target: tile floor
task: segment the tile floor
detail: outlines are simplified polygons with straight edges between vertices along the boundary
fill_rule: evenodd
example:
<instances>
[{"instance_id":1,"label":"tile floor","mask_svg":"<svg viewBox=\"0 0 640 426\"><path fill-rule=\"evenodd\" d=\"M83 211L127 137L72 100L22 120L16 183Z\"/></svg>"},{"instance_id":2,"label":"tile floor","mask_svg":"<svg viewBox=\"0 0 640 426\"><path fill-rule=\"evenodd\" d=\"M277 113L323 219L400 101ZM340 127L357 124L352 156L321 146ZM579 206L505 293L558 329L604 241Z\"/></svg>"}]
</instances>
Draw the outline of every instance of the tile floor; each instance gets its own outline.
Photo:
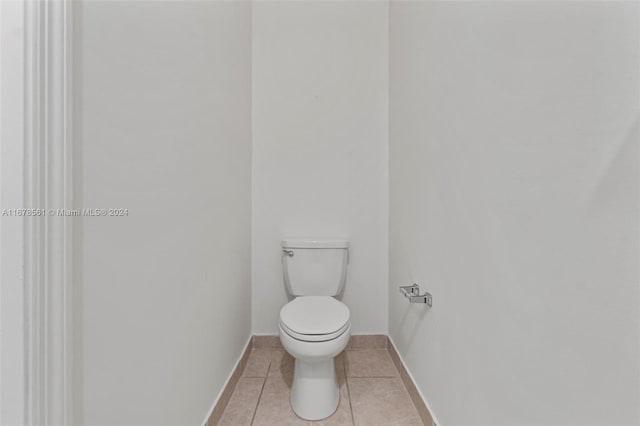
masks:
<instances>
[{"instance_id":1,"label":"tile floor","mask_svg":"<svg viewBox=\"0 0 640 426\"><path fill-rule=\"evenodd\" d=\"M315 422L306 421L296 416L289 406L289 391L293 375L293 358L280 347L253 347L244 371L220 419L219 425L230 426L254 425L259 426L314 425L410 426L423 424L395 367L387 349L370 349L358 348L357 342L351 342L350 346L336 358L335 363L341 395L340 403L336 412L329 418Z\"/></svg>"}]
</instances>

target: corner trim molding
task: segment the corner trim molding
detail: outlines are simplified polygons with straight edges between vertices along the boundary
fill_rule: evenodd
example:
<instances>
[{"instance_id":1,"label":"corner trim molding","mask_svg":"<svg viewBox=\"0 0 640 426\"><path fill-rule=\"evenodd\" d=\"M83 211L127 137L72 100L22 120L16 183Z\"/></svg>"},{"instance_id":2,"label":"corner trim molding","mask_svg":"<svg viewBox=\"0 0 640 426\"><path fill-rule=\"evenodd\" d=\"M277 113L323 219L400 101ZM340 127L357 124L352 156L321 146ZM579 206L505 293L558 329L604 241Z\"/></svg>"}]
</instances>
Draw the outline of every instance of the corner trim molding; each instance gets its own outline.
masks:
<instances>
[{"instance_id":1,"label":"corner trim molding","mask_svg":"<svg viewBox=\"0 0 640 426\"><path fill-rule=\"evenodd\" d=\"M25 208L30 209L43 209L44 215L25 217L25 249L26 421L26 425L72 425L72 284L72 248L73 234L72 217L57 214L57 209L73 209L73 158L71 126L72 96L71 90L72 2L68 0L28 0L24 2L25 12Z\"/></svg>"}]
</instances>

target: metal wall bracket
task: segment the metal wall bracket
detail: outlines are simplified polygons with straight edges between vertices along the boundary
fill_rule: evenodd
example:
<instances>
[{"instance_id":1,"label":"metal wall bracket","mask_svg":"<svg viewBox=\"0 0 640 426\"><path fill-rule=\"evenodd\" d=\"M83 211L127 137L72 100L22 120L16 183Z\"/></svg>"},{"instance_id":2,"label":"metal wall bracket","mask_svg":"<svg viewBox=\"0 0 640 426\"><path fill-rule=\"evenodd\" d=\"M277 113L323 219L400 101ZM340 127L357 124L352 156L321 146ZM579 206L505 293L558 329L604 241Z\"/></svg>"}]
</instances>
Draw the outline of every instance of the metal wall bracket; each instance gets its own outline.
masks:
<instances>
[{"instance_id":1,"label":"metal wall bracket","mask_svg":"<svg viewBox=\"0 0 640 426\"><path fill-rule=\"evenodd\" d=\"M400 292L412 303L421 303L426 304L430 307L432 307L432 295L428 292L423 293L425 294L420 294L420 289L418 284L414 284L409 286L400 286Z\"/></svg>"},{"instance_id":2,"label":"metal wall bracket","mask_svg":"<svg viewBox=\"0 0 640 426\"><path fill-rule=\"evenodd\" d=\"M288 255L286 256L292 257L294 256L294 252L293 250L283 249L282 250L283 254Z\"/></svg>"}]
</instances>

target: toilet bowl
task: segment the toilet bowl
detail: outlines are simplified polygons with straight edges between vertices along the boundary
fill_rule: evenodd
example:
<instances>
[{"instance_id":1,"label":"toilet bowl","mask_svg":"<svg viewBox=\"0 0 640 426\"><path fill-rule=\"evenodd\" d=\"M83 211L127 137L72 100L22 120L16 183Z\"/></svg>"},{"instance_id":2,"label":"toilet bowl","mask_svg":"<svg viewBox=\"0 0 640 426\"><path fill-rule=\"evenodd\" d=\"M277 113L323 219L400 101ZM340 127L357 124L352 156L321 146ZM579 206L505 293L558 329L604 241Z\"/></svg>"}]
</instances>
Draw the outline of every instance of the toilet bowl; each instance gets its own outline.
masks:
<instances>
[{"instance_id":1,"label":"toilet bowl","mask_svg":"<svg viewBox=\"0 0 640 426\"><path fill-rule=\"evenodd\" d=\"M339 388L335 372L334 357L344 350L350 338L350 313L348 307L331 296L303 296L295 298L280 310L280 338L285 350L295 358L293 379L290 395L291 408L299 417L309 420L319 420L328 417L336 411L340 398Z\"/></svg>"}]
</instances>

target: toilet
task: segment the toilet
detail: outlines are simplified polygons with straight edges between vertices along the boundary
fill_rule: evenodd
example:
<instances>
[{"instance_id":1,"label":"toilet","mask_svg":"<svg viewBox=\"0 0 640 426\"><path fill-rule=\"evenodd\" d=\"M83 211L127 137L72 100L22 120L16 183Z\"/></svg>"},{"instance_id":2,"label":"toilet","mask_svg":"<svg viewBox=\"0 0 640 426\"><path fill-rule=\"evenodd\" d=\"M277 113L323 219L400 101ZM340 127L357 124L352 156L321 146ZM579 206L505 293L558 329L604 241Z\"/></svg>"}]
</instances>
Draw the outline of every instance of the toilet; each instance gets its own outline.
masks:
<instances>
[{"instance_id":1,"label":"toilet","mask_svg":"<svg viewBox=\"0 0 640 426\"><path fill-rule=\"evenodd\" d=\"M335 239L286 239L281 242L284 279L287 290L294 298L281 309L279 331L280 339L284 348L295 359L293 383L290 392L290 401L293 411L300 417L307 420L319 420L331 416L338 407L340 396L333 359L346 347L350 337L350 312L347 306L335 298L342 293L346 279L346 270L349 259L349 241Z\"/></svg>"}]
</instances>

